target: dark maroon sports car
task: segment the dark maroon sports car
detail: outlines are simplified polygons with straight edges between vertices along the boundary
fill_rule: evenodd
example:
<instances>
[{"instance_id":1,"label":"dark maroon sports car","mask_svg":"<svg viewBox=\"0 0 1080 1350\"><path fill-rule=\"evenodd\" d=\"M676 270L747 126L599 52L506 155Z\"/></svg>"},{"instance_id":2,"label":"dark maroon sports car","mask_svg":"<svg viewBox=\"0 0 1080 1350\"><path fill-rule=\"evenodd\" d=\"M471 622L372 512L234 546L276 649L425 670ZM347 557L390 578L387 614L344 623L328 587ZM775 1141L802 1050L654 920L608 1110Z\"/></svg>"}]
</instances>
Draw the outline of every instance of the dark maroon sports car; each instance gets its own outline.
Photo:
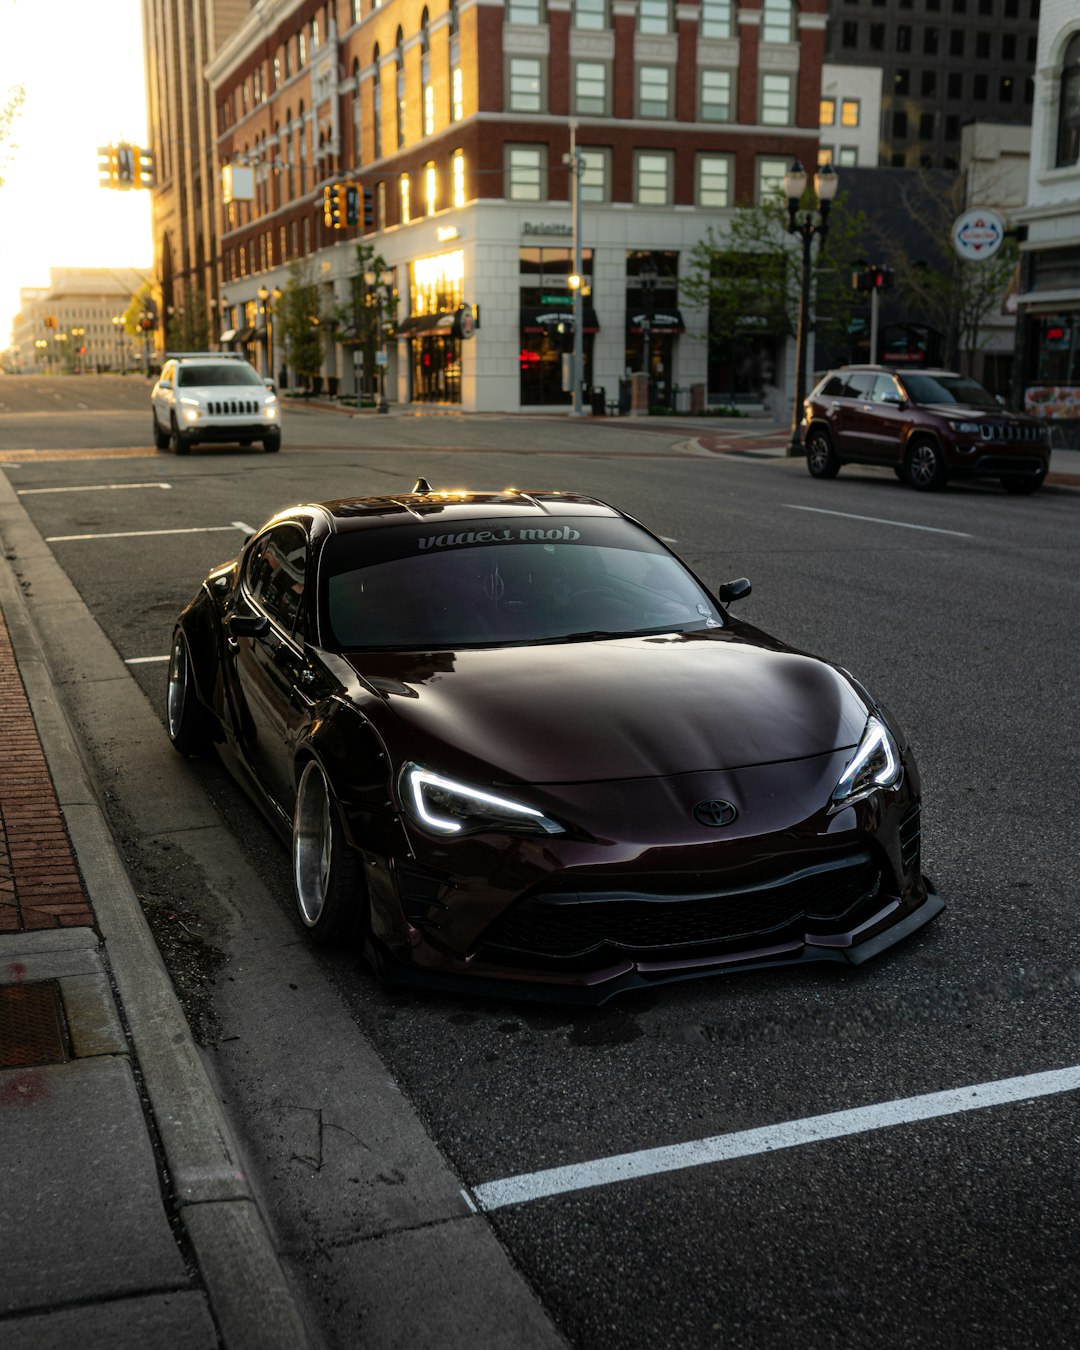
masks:
<instances>
[{"instance_id":1,"label":"dark maroon sports car","mask_svg":"<svg viewBox=\"0 0 1080 1350\"><path fill-rule=\"evenodd\" d=\"M621 990L726 971L820 960L858 964L914 932L944 908L920 869L920 787L912 752L882 707L847 673L732 618L724 607L750 592L744 579L710 593L681 560L641 525L603 502L557 492L440 493L421 480L412 493L295 506L278 514L249 539L237 560L213 570L176 625L169 673L167 725L179 752L217 751L291 845L295 893L301 919L316 941L360 941L381 976L454 988L599 1002Z\"/></svg>"}]
</instances>

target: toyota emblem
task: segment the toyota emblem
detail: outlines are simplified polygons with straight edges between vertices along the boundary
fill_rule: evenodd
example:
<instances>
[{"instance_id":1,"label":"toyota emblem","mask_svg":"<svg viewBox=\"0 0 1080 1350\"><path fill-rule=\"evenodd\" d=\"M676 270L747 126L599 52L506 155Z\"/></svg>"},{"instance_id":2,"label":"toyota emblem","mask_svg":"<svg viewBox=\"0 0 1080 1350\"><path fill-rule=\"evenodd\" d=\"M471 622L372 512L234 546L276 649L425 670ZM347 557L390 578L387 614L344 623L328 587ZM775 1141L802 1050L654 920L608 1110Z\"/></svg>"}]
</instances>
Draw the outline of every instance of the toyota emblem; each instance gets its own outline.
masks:
<instances>
[{"instance_id":1,"label":"toyota emblem","mask_svg":"<svg viewBox=\"0 0 1080 1350\"><path fill-rule=\"evenodd\" d=\"M693 815L698 822L706 827L717 828L729 825L735 820L738 814L737 808L729 802L724 800L709 800L698 803L693 810Z\"/></svg>"}]
</instances>

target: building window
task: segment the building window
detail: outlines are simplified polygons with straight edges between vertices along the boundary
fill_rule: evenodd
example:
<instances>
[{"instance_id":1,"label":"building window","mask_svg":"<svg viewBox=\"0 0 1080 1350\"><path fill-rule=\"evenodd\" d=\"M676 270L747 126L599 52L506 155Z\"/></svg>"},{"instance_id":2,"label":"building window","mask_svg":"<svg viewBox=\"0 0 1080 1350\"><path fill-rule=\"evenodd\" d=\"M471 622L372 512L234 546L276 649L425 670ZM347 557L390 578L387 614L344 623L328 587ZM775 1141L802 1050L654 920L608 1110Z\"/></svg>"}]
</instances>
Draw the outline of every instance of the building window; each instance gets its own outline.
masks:
<instances>
[{"instance_id":1,"label":"building window","mask_svg":"<svg viewBox=\"0 0 1080 1350\"><path fill-rule=\"evenodd\" d=\"M463 150L456 150L452 157L452 194L453 206L457 208L464 207L466 202L465 189L465 159Z\"/></svg>"},{"instance_id":2,"label":"building window","mask_svg":"<svg viewBox=\"0 0 1080 1350\"><path fill-rule=\"evenodd\" d=\"M701 0L701 9L699 25L699 36L704 38L727 39L733 36L732 9L731 0Z\"/></svg>"},{"instance_id":3,"label":"building window","mask_svg":"<svg viewBox=\"0 0 1080 1350\"><path fill-rule=\"evenodd\" d=\"M644 118L667 118L669 114L670 84L670 69L665 66L641 66L638 70L638 116Z\"/></svg>"},{"instance_id":4,"label":"building window","mask_svg":"<svg viewBox=\"0 0 1080 1350\"><path fill-rule=\"evenodd\" d=\"M910 25L898 25L896 31L896 51L906 53L911 51L912 39L912 30Z\"/></svg>"},{"instance_id":5,"label":"building window","mask_svg":"<svg viewBox=\"0 0 1080 1350\"><path fill-rule=\"evenodd\" d=\"M1058 129L1055 165L1061 167L1076 164L1080 156L1080 34L1076 34L1070 41L1064 52L1062 73L1059 88Z\"/></svg>"},{"instance_id":6,"label":"building window","mask_svg":"<svg viewBox=\"0 0 1080 1350\"><path fill-rule=\"evenodd\" d=\"M577 113L604 115L607 111L607 68L604 64L596 62L576 62L574 69L574 108Z\"/></svg>"},{"instance_id":7,"label":"building window","mask_svg":"<svg viewBox=\"0 0 1080 1350\"><path fill-rule=\"evenodd\" d=\"M764 0L762 11L761 30L761 41L768 43L790 43L793 39L793 9L792 0Z\"/></svg>"},{"instance_id":8,"label":"building window","mask_svg":"<svg viewBox=\"0 0 1080 1350\"><path fill-rule=\"evenodd\" d=\"M385 228L387 221L387 186L385 181L379 181L376 187L376 219L375 223L377 228Z\"/></svg>"},{"instance_id":9,"label":"building window","mask_svg":"<svg viewBox=\"0 0 1080 1350\"><path fill-rule=\"evenodd\" d=\"M908 132L908 124L906 112L901 110L895 110L892 116L892 130L894 139L906 139Z\"/></svg>"},{"instance_id":10,"label":"building window","mask_svg":"<svg viewBox=\"0 0 1080 1350\"><path fill-rule=\"evenodd\" d=\"M920 115L919 126L919 138L924 141L933 139L934 133L935 115L931 112L925 112Z\"/></svg>"},{"instance_id":11,"label":"building window","mask_svg":"<svg viewBox=\"0 0 1080 1350\"><path fill-rule=\"evenodd\" d=\"M433 161L428 161L424 167L424 194L425 214L429 216L434 215L438 208L437 202L438 192L437 174L435 165Z\"/></svg>"},{"instance_id":12,"label":"building window","mask_svg":"<svg viewBox=\"0 0 1080 1350\"><path fill-rule=\"evenodd\" d=\"M991 37L989 33L985 32L978 32L975 37L975 55L977 59L989 59L991 54Z\"/></svg>"},{"instance_id":13,"label":"building window","mask_svg":"<svg viewBox=\"0 0 1080 1350\"><path fill-rule=\"evenodd\" d=\"M839 147L835 163L840 167L855 167L858 163L858 151L856 146L842 146Z\"/></svg>"},{"instance_id":14,"label":"building window","mask_svg":"<svg viewBox=\"0 0 1080 1350\"><path fill-rule=\"evenodd\" d=\"M986 101L989 96L988 76L985 74L975 74L973 78L972 95L974 100L979 102Z\"/></svg>"},{"instance_id":15,"label":"building window","mask_svg":"<svg viewBox=\"0 0 1080 1350\"><path fill-rule=\"evenodd\" d=\"M638 9L638 24L637 31L643 34L666 34L671 31L670 10L670 0L639 0Z\"/></svg>"},{"instance_id":16,"label":"building window","mask_svg":"<svg viewBox=\"0 0 1080 1350\"><path fill-rule=\"evenodd\" d=\"M872 51L880 51L884 50L885 44L885 25L882 23L871 23L869 26L869 46Z\"/></svg>"},{"instance_id":17,"label":"building window","mask_svg":"<svg viewBox=\"0 0 1080 1350\"><path fill-rule=\"evenodd\" d=\"M841 103L840 120L840 125L848 128L859 127L861 118L861 101L856 99L843 99Z\"/></svg>"},{"instance_id":18,"label":"building window","mask_svg":"<svg viewBox=\"0 0 1080 1350\"><path fill-rule=\"evenodd\" d=\"M409 174L401 174L399 181L400 219L402 224L409 223L411 219L411 186Z\"/></svg>"},{"instance_id":19,"label":"building window","mask_svg":"<svg viewBox=\"0 0 1080 1350\"><path fill-rule=\"evenodd\" d=\"M965 33L963 29L956 28L949 31L949 54L954 57L963 57L965 48Z\"/></svg>"},{"instance_id":20,"label":"building window","mask_svg":"<svg viewBox=\"0 0 1080 1350\"><path fill-rule=\"evenodd\" d=\"M925 70L921 74L920 89L922 96L934 96L936 89L936 72L932 70Z\"/></svg>"},{"instance_id":21,"label":"building window","mask_svg":"<svg viewBox=\"0 0 1080 1350\"><path fill-rule=\"evenodd\" d=\"M507 195L511 200L538 201L543 199L543 185L545 162L545 153L542 147L520 146L509 146L507 154L507 161L509 182Z\"/></svg>"},{"instance_id":22,"label":"building window","mask_svg":"<svg viewBox=\"0 0 1080 1350\"><path fill-rule=\"evenodd\" d=\"M642 205L668 205L670 198L671 158L667 153L638 151L635 155L635 201Z\"/></svg>"},{"instance_id":23,"label":"building window","mask_svg":"<svg viewBox=\"0 0 1080 1350\"><path fill-rule=\"evenodd\" d=\"M579 29L600 30L606 29L608 25L607 0L575 0L573 11L573 26Z\"/></svg>"},{"instance_id":24,"label":"building window","mask_svg":"<svg viewBox=\"0 0 1080 1350\"><path fill-rule=\"evenodd\" d=\"M449 12L450 20L449 60L450 76L450 120L454 123L463 119L463 76L460 61L460 47L459 18L457 0L451 0Z\"/></svg>"},{"instance_id":25,"label":"building window","mask_svg":"<svg viewBox=\"0 0 1080 1350\"><path fill-rule=\"evenodd\" d=\"M704 208L723 209L731 206L731 162L729 156L707 155L698 155L698 164L697 205Z\"/></svg>"},{"instance_id":26,"label":"building window","mask_svg":"<svg viewBox=\"0 0 1080 1350\"><path fill-rule=\"evenodd\" d=\"M894 77L894 95L903 97L908 95L910 90L910 71L904 67L896 71Z\"/></svg>"},{"instance_id":27,"label":"building window","mask_svg":"<svg viewBox=\"0 0 1080 1350\"><path fill-rule=\"evenodd\" d=\"M949 100L960 100L963 96L963 78L961 72L950 72L947 76L947 96Z\"/></svg>"},{"instance_id":28,"label":"building window","mask_svg":"<svg viewBox=\"0 0 1080 1350\"><path fill-rule=\"evenodd\" d=\"M791 121L792 77L787 74L766 74L762 76L761 91L761 111L760 118L763 125L789 125Z\"/></svg>"},{"instance_id":29,"label":"building window","mask_svg":"<svg viewBox=\"0 0 1080 1350\"><path fill-rule=\"evenodd\" d=\"M762 157L757 160L757 203L760 204L775 193L783 194L783 178L789 166L789 159L781 157Z\"/></svg>"},{"instance_id":30,"label":"building window","mask_svg":"<svg viewBox=\"0 0 1080 1350\"><path fill-rule=\"evenodd\" d=\"M513 25L538 25L543 21L542 8L540 0L508 0L506 7L506 23Z\"/></svg>"},{"instance_id":31,"label":"building window","mask_svg":"<svg viewBox=\"0 0 1080 1350\"><path fill-rule=\"evenodd\" d=\"M434 90L431 78L430 38L429 29L429 14L427 8L422 11L421 24L421 94L423 135L431 135L434 131Z\"/></svg>"},{"instance_id":32,"label":"building window","mask_svg":"<svg viewBox=\"0 0 1080 1350\"><path fill-rule=\"evenodd\" d=\"M297 69L300 70L306 65L307 57L307 38L305 32L301 31L297 33L296 41L297 57Z\"/></svg>"},{"instance_id":33,"label":"building window","mask_svg":"<svg viewBox=\"0 0 1080 1350\"><path fill-rule=\"evenodd\" d=\"M397 146L402 147L405 143L406 109L406 95L405 72L403 56L403 34L400 26L397 31L395 64L397 127L396 125Z\"/></svg>"},{"instance_id":34,"label":"building window","mask_svg":"<svg viewBox=\"0 0 1080 1350\"><path fill-rule=\"evenodd\" d=\"M936 55L939 50L939 31L937 28L929 27L923 30L923 53L927 55Z\"/></svg>"},{"instance_id":35,"label":"building window","mask_svg":"<svg viewBox=\"0 0 1080 1350\"><path fill-rule=\"evenodd\" d=\"M945 117L944 132L944 139L949 142L954 142L960 140L960 119L958 115L952 114Z\"/></svg>"},{"instance_id":36,"label":"building window","mask_svg":"<svg viewBox=\"0 0 1080 1350\"><path fill-rule=\"evenodd\" d=\"M602 149L580 150L583 163L580 182L581 192L581 201L589 203L602 203L607 201L609 196L608 189L609 172L608 165L609 151Z\"/></svg>"},{"instance_id":37,"label":"building window","mask_svg":"<svg viewBox=\"0 0 1080 1350\"><path fill-rule=\"evenodd\" d=\"M526 112L539 112L542 108L541 77L541 63L538 58L512 57L509 62L509 107L511 111Z\"/></svg>"},{"instance_id":38,"label":"building window","mask_svg":"<svg viewBox=\"0 0 1080 1350\"><path fill-rule=\"evenodd\" d=\"M373 52L373 63L374 67L372 128L374 156L377 160L383 155L382 140L382 92L380 52L377 44Z\"/></svg>"},{"instance_id":39,"label":"building window","mask_svg":"<svg viewBox=\"0 0 1080 1350\"><path fill-rule=\"evenodd\" d=\"M731 72L705 69L701 72L700 91L700 120L714 122L728 122L732 115L731 86L732 82Z\"/></svg>"},{"instance_id":40,"label":"building window","mask_svg":"<svg viewBox=\"0 0 1080 1350\"><path fill-rule=\"evenodd\" d=\"M841 46L846 49L853 49L858 47L858 22L853 20L843 20L841 28Z\"/></svg>"},{"instance_id":41,"label":"building window","mask_svg":"<svg viewBox=\"0 0 1080 1350\"><path fill-rule=\"evenodd\" d=\"M1003 76L999 78L998 95L998 101L1001 103L1009 103L1013 100L1014 82L1013 77L1007 76Z\"/></svg>"},{"instance_id":42,"label":"building window","mask_svg":"<svg viewBox=\"0 0 1080 1350\"><path fill-rule=\"evenodd\" d=\"M833 147L824 143L819 143L817 158L817 163L819 167L832 164L835 161L836 155Z\"/></svg>"},{"instance_id":43,"label":"building window","mask_svg":"<svg viewBox=\"0 0 1080 1350\"><path fill-rule=\"evenodd\" d=\"M836 117L836 100L833 98L824 98L820 100L819 109L819 121L821 126L830 126L834 125Z\"/></svg>"}]
</instances>

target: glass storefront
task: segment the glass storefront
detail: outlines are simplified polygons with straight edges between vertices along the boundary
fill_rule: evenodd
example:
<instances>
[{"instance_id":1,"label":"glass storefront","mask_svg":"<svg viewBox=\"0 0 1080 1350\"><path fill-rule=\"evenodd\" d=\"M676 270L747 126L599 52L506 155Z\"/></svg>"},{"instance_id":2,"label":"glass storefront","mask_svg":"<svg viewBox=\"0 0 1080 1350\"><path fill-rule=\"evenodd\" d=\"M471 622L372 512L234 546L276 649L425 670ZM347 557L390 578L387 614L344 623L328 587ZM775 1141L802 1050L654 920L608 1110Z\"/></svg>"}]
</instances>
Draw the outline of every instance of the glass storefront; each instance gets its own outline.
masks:
<instances>
[{"instance_id":1,"label":"glass storefront","mask_svg":"<svg viewBox=\"0 0 1080 1350\"><path fill-rule=\"evenodd\" d=\"M521 247L519 255L520 281L520 402L522 406L569 405L573 399L572 390L564 388L564 355L572 352L574 339L572 291L568 283L573 267L573 252L569 247ZM583 303L583 381L586 388L591 387L593 338L599 326L590 298ZM584 285L591 290L593 250L582 250L582 270Z\"/></svg>"},{"instance_id":2,"label":"glass storefront","mask_svg":"<svg viewBox=\"0 0 1080 1350\"><path fill-rule=\"evenodd\" d=\"M1025 409L1035 415L1052 418L1080 418L1080 310L1063 310L1056 313L1030 315L1028 319L1028 367L1024 393Z\"/></svg>"},{"instance_id":3,"label":"glass storefront","mask_svg":"<svg viewBox=\"0 0 1080 1350\"><path fill-rule=\"evenodd\" d=\"M461 249L417 260L410 265L410 315L398 325L398 334L407 337L409 350L410 400L420 402L461 403L461 339L458 335L457 315L464 302L464 253Z\"/></svg>"},{"instance_id":4,"label":"glass storefront","mask_svg":"<svg viewBox=\"0 0 1080 1350\"><path fill-rule=\"evenodd\" d=\"M626 373L649 371L649 406L674 407L675 393L673 378L677 337L686 330L678 306L678 251L635 250L628 253L626 259L626 334L624 360Z\"/></svg>"}]
</instances>

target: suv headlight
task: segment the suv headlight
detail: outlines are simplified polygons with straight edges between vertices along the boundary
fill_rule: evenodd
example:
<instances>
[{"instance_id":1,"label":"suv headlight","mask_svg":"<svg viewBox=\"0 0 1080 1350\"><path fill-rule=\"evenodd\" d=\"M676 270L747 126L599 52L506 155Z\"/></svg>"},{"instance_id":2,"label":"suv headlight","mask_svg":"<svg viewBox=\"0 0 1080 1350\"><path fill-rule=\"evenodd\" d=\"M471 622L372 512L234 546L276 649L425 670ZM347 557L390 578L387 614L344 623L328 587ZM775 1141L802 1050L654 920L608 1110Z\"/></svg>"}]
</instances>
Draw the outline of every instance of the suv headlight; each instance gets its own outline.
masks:
<instances>
[{"instance_id":1,"label":"suv headlight","mask_svg":"<svg viewBox=\"0 0 1080 1350\"><path fill-rule=\"evenodd\" d=\"M442 835L454 835L482 831L493 831L535 834L564 834L564 828L535 808L477 787L439 775L416 764L406 764L402 769L399 785L402 800L409 815L424 828Z\"/></svg>"},{"instance_id":2,"label":"suv headlight","mask_svg":"<svg viewBox=\"0 0 1080 1350\"><path fill-rule=\"evenodd\" d=\"M190 423L199 420L201 416L201 407L198 400L187 397L180 397L179 402L182 417L185 421Z\"/></svg>"},{"instance_id":3,"label":"suv headlight","mask_svg":"<svg viewBox=\"0 0 1080 1350\"><path fill-rule=\"evenodd\" d=\"M860 742L831 795L831 808L835 809L852 804L878 791L897 787L903 778L903 766L897 745L889 729L879 717L871 715L868 719Z\"/></svg>"},{"instance_id":4,"label":"suv headlight","mask_svg":"<svg viewBox=\"0 0 1080 1350\"><path fill-rule=\"evenodd\" d=\"M948 425L954 431L963 434L967 434L976 435L980 433L980 424L976 422L965 420L949 420Z\"/></svg>"}]
</instances>

